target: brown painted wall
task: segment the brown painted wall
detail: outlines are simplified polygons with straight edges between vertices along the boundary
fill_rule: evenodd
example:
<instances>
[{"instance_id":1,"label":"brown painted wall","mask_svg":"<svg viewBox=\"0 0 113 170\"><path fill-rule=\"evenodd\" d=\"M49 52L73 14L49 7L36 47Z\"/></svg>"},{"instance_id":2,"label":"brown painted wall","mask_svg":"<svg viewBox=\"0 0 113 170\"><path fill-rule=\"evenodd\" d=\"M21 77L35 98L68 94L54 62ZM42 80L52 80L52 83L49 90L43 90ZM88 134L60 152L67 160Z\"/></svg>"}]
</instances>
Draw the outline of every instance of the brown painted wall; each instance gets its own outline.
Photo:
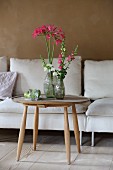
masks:
<instances>
[{"instance_id":1,"label":"brown painted wall","mask_svg":"<svg viewBox=\"0 0 113 170\"><path fill-rule=\"evenodd\" d=\"M45 47L45 43L41 37L35 41L32 37L32 33L35 27L41 26L43 24L54 24L58 26L61 26L66 34L66 42L69 53L75 46L77 43L79 46L79 55L82 55L83 60L88 59L102 60L103 59L113 59L113 0L0 0L0 56L3 55L10 57L12 56L20 58L36 58L41 54L46 57L47 56ZM55 52L55 58L58 54L58 48Z\"/></svg>"}]
</instances>

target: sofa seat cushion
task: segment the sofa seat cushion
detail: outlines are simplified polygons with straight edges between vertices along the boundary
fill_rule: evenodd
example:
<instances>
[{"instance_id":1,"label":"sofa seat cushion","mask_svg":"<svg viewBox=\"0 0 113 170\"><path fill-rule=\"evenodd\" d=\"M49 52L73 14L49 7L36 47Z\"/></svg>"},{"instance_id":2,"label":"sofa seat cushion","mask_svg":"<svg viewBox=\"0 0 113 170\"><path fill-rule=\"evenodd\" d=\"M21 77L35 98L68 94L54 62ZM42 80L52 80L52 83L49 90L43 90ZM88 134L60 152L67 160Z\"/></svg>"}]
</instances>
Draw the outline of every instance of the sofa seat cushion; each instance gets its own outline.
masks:
<instances>
[{"instance_id":1,"label":"sofa seat cushion","mask_svg":"<svg viewBox=\"0 0 113 170\"><path fill-rule=\"evenodd\" d=\"M14 102L11 98L6 98L5 100L0 102L0 113L23 113L24 106L23 105L23 104L18 103ZM40 108L40 113L62 113L64 112L62 107L56 107L58 108L54 107L47 107L49 108L44 109L46 108ZM88 106L90 103L90 101L89 101L87 102L86 102L82 104L77 104L76 107L77 113L84 113L88 107ZM28 109L28 113L34 113L34 108L33 106L29 106ZM71 106L68 110L69 113L73 113L71 111Z\"/></svg>"},{"instance_id":2,"label":"sofa seat cushion","mask_svg":"<svg viewBox=\"0 0 113 170\"><path fill-rule=\"evenodd\" d=\"M86 111L86 115L89 116L93 115L94 116L113 116L113 98L105 98L101 99L98 99L96 100L88 106L88 110Z\"/></svg>"},{"instance_id":3,"label":"sofa seat cushion","mask_svg":"<svg viewBox=\"0 0 113 170\"><path fill-rule=\"evenodd\" d=\"M11 58L10 61L10 71L19 73L18 74L18 75L15 87L14 94L14 95L18 95L22 94L30 89L40 89L43 95L44 92L43 89L44 80L47 73L48 72L44 72L44 70L42 66L42 62L41 59L32 59L34 60L26 59L19 59ZM66 76L64 80L65 86L65 92L66 94L75 95L81 95L81 58L80 56L76 56L76 59L71 63ZM58 58L54 58L53 63L53 65L56 67L54 68L58 68Z\"/></svg>"}]
</instances>

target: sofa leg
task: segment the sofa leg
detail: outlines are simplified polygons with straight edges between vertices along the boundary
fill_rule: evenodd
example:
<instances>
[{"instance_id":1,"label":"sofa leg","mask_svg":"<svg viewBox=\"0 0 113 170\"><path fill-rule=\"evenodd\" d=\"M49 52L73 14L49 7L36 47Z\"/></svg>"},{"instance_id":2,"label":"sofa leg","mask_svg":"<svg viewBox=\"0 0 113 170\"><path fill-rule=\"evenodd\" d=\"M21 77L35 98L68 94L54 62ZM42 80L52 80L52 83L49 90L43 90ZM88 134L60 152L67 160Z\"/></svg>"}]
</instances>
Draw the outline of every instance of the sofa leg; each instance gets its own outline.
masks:
<instances>
[{"instance_id":1,"label":"sofa leg","mask_svg":"<svg viewBox=\"0 0 113 170\"><path fill-rule=\"evenodd\" d=\"M94 132L92 132L92 133L91 142L92 140L91 146L94 146Z\"/></svg>"},{"instance_id":2,"label":"sofa leg","mask_svg":"<svg viewBox=\"0 0 113 170\"><path fill-rule=\"evenodd\" d=\"M82 145L82 131L80 131L80 145Z\"/></svg>"}]
</instances>

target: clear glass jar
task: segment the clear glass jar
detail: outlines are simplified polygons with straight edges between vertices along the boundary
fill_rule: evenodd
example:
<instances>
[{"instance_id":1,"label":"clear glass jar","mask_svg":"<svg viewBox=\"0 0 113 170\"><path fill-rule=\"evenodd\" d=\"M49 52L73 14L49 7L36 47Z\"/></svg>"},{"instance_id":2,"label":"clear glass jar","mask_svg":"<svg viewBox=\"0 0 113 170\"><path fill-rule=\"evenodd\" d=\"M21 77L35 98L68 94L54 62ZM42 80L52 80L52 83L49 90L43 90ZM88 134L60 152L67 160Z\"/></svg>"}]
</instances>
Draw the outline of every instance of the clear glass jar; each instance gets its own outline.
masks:
<instances>
[{"instance_id":1,"label":"clear glass jar","mask_svg":"<svg viewBox=\"0 0 113 170\"><path fill-rule=\"evenodd\" d=\"M58 99L64 99L65 93L65 88L63 79L57 79L57 82L55 86L55 98Z\"/></svg>"},{"instance_id":2,"label":"clear glass jar","mask_svg":"<svg viewBox=\"0 0 113 170\"><path fill-rule=\"evenodd\" d=\"M57 77L55 76L53 76L53 72L51 71L49 71L46 76L44 82L44 94L45 94L47 98L54 98L55 96L55 92L54 88L56 84L56 81Z\"/></svg>"}]
</instances>

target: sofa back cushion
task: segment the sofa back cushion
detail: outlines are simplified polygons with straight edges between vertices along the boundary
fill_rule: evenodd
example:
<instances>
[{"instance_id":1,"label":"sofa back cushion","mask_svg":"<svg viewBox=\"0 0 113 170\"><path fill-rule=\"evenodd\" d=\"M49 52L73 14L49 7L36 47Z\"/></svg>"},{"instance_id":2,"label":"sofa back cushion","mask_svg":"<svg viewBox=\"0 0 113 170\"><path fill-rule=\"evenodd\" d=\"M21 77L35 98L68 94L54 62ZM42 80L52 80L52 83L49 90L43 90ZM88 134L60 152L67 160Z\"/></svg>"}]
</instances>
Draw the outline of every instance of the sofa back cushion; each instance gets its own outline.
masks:
<instances>
[{"instance_id":1,"label":"sofa back cushion","mask_svg":"<svg viewBox=\"0 0 113 170\"><path fill-rule=\"evenodd\" d=\"M85 97L88 97L92 99L96 99L106 97L113 97L113 61L111 60L97 61L87 60L85 61L84 76L84 85Z\"/></svg>"},{"instance_id":2,"label":"sofa back cushion","mask_svg":"<svg viewBox=\"0 0 113 170\"><path fill-rule=\"evenodd\" d=\"M11 58L10 61L10 71L17 72L18 74L18 75L15 87L14 95L18 95L22 94L29 89L40 89L43 94L43 87L44 79L47 73L48 72L44 72L41 59L32 59L34 60L26 59L21 59ZM70 69L69 67L68 72L64 81L66 90L66 94L80 95L81 93L81 57L77 56L75 60L70 64ZM53 61L55 67L57 67L57 64L58 60L56 57Z\"/></svg>"},{"instance_id":3,"label":"sofa back cushion","mask_svg":"<svg viewBox=\"0 0 113 170\"><path fill-rule=\"evenodd\" d=\"M6 72L7 70L7 57L6 56L2 56L1 58L0 56L0 72Z\"/></svg>"}]
</instances>

